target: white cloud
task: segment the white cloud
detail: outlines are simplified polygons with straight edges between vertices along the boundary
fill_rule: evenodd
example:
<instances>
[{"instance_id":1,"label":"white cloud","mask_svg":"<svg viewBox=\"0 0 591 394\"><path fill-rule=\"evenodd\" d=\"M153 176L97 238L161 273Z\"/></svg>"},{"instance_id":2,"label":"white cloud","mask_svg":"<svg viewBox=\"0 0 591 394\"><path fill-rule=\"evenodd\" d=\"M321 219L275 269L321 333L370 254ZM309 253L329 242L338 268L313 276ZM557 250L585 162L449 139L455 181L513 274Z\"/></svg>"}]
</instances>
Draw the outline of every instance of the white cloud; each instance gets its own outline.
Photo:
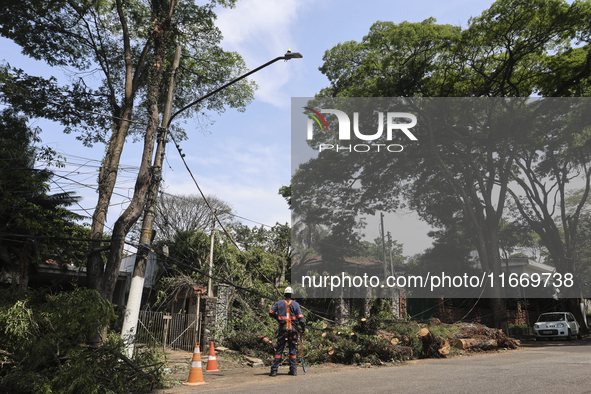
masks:
<instances>
[{"instance_id":1,"label":"white cloud","mask_svg":"<svg viewBox=\"0 0 591 394\"><path fill-rule=\"evenodd\" d=\"M236 51L242 55L250 69L255 68L278 56L282 55L289 49L296 51L296 38L292 35L292 30L298 22L298 18L312 0L284 0L280 1L258 0L240 0L235 9L223 9L218 12L217 26L221 29L224 38L223 45L225 49ZM257 99L282 107L289 105L289 96L281 91L281 87L286 83L297 68L293 63L297 61L291 61L287 68L277 64L260 71L252 76L260 87L257 93Z\"/></svg>"}]
</instances>

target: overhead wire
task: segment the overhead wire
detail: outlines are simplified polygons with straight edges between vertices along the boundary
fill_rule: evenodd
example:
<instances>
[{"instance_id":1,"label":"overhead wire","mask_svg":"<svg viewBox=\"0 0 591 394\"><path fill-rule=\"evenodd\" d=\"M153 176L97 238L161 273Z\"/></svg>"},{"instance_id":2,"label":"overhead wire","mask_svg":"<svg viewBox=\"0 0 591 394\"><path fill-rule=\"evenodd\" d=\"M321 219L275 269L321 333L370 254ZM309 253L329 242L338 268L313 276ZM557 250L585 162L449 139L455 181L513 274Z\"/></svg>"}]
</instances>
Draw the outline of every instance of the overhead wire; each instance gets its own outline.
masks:
<instances>
[{"instance_id":1,"label":"overhead wire","mask_svg":"<svg viewBox=\"0 0 591 394\"><path fill-rule=\"evenodd\" d=\"M75 107L68 105L58 103L51 100L36 98L12 92L3 92L5 93L28 99L47 103L65 108L92 114L126 122L147 126L147 124L145 123L119 117L98 112ZM243 252L239 247L216 215L214 210L205 196L185 160L180 147L174 137L173 133L169 133L172 139L186 168L203 198L210 209L216 220L222 228L236 248L243 254ZM262 277L274 286L275 290L281 295L281 292L272 281L268 278L254 265L253 265ZM168 126L164 129L168 131Z\"/></svg>"},{"instance_id":2,"label":"overhead wire","mask_svg":"<svg viewBox=\"0 0 591 394\"><path fill-rule=\"evenodd\" d=\"M172 132L170 135L185 166L205 202L210 209L214 218L219 224L234 245L239 251L240 253L244 255L244 253L236 243L221 221L219 219L215 213L215 211L209 202L195 178L186 161L185 156L182 152L182 150L174 138ZM274 282L269 279L260 271L256 265L253 265L259 273L268 283L272 284L278 294L283 294L277 287Z\"/></svg>"}]
</instances>

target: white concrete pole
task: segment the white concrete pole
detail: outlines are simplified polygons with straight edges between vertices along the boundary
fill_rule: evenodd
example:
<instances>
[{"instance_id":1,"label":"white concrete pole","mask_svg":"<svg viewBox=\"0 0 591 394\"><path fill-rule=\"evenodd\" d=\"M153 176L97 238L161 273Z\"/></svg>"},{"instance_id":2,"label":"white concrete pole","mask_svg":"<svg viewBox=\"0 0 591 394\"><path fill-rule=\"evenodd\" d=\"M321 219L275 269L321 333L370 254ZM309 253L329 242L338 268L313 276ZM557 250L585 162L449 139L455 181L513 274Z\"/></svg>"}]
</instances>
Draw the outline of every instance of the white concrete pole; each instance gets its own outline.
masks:
<instances>
[{"instance_id":1,"label":"white concrete pole","mask_svg":"<svg viewBox=\"0 0 591 394\"><path fill-rule=\"evenodd\" d=\"M150 247L152 238L152 230L155 208L162 171L161 171L166 142L166 127L170 118L174 91L176 71L180 62L180 57L181 47L177 45L165 108L161 124L165 131L160 134L153 165L154 173L154 178L150 187L142 227L140 241L140 248L146 249L138 249L134 269L121 335L126 344L126 353L129 358L133 357L134 344L142 298L148 257L148 248Z\"/></svg>"}]
</instances>

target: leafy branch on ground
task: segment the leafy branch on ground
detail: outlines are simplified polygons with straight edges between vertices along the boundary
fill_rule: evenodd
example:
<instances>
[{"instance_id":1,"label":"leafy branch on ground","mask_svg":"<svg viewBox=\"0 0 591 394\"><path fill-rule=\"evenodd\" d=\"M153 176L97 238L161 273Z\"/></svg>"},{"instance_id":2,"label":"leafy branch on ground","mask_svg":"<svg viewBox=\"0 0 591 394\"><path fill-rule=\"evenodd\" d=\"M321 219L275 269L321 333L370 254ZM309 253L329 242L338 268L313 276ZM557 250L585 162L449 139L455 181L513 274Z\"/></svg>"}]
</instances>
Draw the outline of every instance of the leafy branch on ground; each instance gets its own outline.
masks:
<instances>
[{"instance_id":1,"label":"leafy branch on ground","mask_svg":"<svg viewBox=\"0 0 591 394\"><path fill-rule=\"evenodd\" d=\"M113 306L93 290L78 288L71 292L62 292L56 295L41 291L16 292L11 288L0 290L0 364L0 392L48 394L52 393L75 394L116 393L124 394L142 392L160 383L164 364L162 356L159 351L149 348L139 348L132 360L123 355L124 343L118 334L109 334L104 344L97 348L87 345L87 339L95 336L100 328L112 323L115 318Z\"/></svg>"}]
</instances>

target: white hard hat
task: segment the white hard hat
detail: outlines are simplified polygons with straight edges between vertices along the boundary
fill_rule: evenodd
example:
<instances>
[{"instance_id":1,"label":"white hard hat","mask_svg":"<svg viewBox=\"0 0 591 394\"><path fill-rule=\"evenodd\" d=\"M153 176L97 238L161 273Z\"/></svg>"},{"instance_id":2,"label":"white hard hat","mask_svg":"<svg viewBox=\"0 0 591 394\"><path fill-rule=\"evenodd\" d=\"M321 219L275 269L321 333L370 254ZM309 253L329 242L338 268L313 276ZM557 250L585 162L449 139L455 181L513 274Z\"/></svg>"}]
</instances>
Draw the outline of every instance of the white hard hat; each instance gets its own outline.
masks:
<instances>
[{"instance_id":1,"label":"white hard hat","mask_svg":"<svg viewBox=\"0 0 591 394\"><path fill-rule=\"evenodd\" d=\"M286 287L284 291L284 294L293 294L293 290L292 287Z\"/></svg>"}]
</instances>

